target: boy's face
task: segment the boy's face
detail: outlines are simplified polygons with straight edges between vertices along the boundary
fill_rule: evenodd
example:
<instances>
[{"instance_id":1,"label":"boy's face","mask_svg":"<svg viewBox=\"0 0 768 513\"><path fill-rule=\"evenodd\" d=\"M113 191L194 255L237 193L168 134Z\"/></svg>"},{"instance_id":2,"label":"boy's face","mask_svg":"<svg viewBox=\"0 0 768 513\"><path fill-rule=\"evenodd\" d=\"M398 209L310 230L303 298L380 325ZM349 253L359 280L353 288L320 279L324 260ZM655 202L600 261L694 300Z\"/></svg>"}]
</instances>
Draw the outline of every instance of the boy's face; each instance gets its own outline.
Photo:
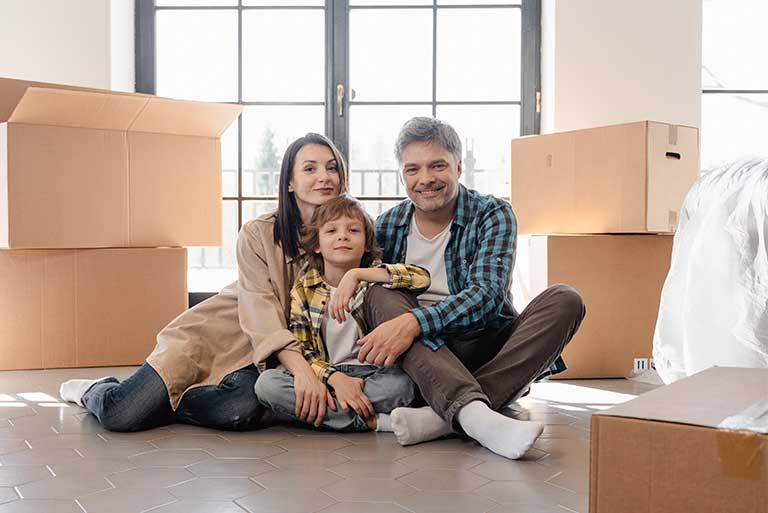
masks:
<instances>
[{"instance_id":1,"label":"boy's face","mask_svg":"<svg viewBox=\"0 0 768 513\"><path fill-rule=\"evenodd\" d=\"M365 233L363 222L358 219L343 216L326 223L319 229L319 247L316 252L322 254L326 268L330 264L334 266L347 268L358 267L366 250Z\"/></svg>"}]
</instances>

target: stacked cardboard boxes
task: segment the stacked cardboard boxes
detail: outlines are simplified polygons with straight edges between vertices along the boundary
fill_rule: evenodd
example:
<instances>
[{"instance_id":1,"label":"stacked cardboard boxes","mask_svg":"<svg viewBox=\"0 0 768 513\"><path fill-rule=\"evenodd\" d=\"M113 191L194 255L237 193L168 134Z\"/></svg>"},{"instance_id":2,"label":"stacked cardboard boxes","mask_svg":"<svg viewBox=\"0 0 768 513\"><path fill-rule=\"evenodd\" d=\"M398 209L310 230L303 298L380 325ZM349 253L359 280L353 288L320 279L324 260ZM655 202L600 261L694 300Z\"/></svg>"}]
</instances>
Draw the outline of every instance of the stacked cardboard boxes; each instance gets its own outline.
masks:
<instances>
[{"instance_id":1,"label":"stacked cardboard boxes","mask_svg":"<svg viewBox=\"0 0 768 513\"><path fill-rule=\"evenodd\" d=\"M139 364L154 346L156 333L187 307L186 246L221 245L221 164L219 136L241 111L241 106L170 100L142 94L120 93L0 78L0 284L0 370Z\"/></svg>"},{"instance_id":2,"label":"stacked cardboard boxes","mask_svg":"<svg viewBox=\"0 0 768 513\"><path fill-rule=\"evenodd\" d=\"M515 304L519 311L542 290L555 283L567 283L579 290L586 304L587 316L563 355L569 369L558 378L593 378L626 377L636 369L648 365L652 352L652 340L662 287L670 264L672 241L685 195L698 176L698 131L694 128L644 121L635 123L521 138L512 141L511 201L518 220L518 256L513 283Z\"/></svg>"}]
</instances>

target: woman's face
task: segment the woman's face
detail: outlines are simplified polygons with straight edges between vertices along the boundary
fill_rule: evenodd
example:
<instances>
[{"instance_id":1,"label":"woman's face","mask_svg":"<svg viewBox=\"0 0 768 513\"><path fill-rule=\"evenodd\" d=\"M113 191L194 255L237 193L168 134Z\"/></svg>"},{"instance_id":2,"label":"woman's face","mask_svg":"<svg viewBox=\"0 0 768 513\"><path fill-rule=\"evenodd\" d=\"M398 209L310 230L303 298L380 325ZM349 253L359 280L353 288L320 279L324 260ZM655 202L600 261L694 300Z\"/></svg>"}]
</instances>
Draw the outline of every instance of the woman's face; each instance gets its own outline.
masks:
<instances>
[{"instance_id":1,"label":"woman's face","mask_svg":"<svg viewBox=\"0 0 768 513\"><path fill-rule=\"evenodd\" d=\"M303 217L307 213L311 214L314 208L337 196L340 191L339 165L328 147L317 144L307 144L298 151L293 168L292 178L289 183L289 191L294 193L296 202Z\"/></svg>"}]
</instances>

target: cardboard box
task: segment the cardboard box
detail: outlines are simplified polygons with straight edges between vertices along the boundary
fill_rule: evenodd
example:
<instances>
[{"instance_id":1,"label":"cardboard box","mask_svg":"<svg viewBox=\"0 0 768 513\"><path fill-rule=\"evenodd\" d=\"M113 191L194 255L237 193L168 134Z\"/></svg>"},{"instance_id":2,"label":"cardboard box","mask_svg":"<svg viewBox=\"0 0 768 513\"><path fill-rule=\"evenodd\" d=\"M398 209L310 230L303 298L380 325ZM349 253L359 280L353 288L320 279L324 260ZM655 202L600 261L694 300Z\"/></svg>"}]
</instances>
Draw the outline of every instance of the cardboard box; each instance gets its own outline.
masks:
<instances>
[{"instance_id":1,"label":"cardboard box","mask_svg":"<svg viewBox=\"0 0 768 513\"><path fill-rule=\"evenodd\" d=\"M768 513L768 435L750 431L733 431L716 428L722 420L768 398L768 369L713 368L668 386L656 389L628 402L593 415L591 434L590 495L590 513L678 513L695 512Z\"/></svg>"},{"instance_id":2,"label":"cardboard box","mask_svg":"<svg viewBox=\"0 0 768 513\"><path fill-rule=\"evenodd\" d=\"M185 248L56 250L0 250L0 338L0 370L125 365L141 364L154 347L157 333L187 307L187 254Z\"/></svg>"},{"instance_id":3,"label":"cardboard box","mask_svg":"<svg viewBox=\"0 0 768 513\"><path fill-rule=\"evenodd\" d=\"M521 236L518 240L518 249L512 288L515 307L520 311L537 295L551 285L565 283L577 289L585 302L587 314L578 331L563 353L568 370L554 378L607 378L626 377L632 375L635 359L644 359L646 364L652 356L652 345L662 289L670 265L673 236L667 235L561 235L557 236Z\"/></svg>"},{"instance_id":4,"label":"cardboard box","mask_svg":"<svg viewBox=\"0 0 768 513\"><path fill-rule=\"evenodd\" d=\"M687 192L699 175L698 132L696 128L644 121L635 123L520 138L512 140L511 157L511 202L517 215L520 234L585 233L670 233L676 230L680 210Z\"/></svg>"},{"instance_id":5,"label":"cardboard box","mask_svg":"<svg viewBox=\"0 0 768 513\"><path fill-rule=\"evenodd\" d=\"M242 110L242 106L173 100L138 94L108 92L4 79L0 81L0 248L85 248L108 247L210 246L221 244L221 154L219 137Z\"/></svg>"}]
</instances>

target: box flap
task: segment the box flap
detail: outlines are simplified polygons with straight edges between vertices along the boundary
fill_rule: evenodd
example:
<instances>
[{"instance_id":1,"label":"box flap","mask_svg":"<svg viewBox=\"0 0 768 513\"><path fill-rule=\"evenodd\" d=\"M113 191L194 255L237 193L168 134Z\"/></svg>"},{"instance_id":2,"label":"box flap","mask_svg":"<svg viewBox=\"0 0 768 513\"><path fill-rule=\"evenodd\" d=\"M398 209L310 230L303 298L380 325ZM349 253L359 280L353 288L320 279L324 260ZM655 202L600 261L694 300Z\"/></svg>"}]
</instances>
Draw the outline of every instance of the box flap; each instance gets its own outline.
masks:
<instances>
[{"instance_id":1,"label":"box flap","mask_svg":"<svg viewBox=\"0 0 768 513\"><path fill-rule=\"evenodd\" d=\"M213 137L220 137L226 129L237 117L242 112L243 107L239 105L175 100L153 97L128 130L134 132L164 133L168 134Z\"/></svg>"},{"instance_id":2,"label":"box flap","mask_svg":"<svg viewBox=\"0 0 768 513\"><path fill-rule=\"evenodd\" d=\"M151 96L141 93L136 93L120 92L58 84L5 78L0 78L0 123L8 121L16 106L24 95L28 88L34 87L75 91L98 92L121 96L127 96L147 98Z\"/></svg>"},{"instance_id":3,"label":"box flap","mask_svg":"<svg viewBox=\"0 0 768 513\"><path fill-rule=\"evenodd\" d=\"M8 121L17 123L118 130L126 130L148 102L148 98L143 96L115 95L107 93L31 87L26 90Z\"/></svg>"},{"instance_id":4,"label":"box flap","mask_svg":"<svg viewBox=\"0 0 768 513\"><path fill-rule=\"evenodd\" d=\"M768 399L768 369L714 367L667 386L656 389L632 400L595 414L600 415L636 418L709 427L717 427L720 422L727 417L742 411L757 401Z\"/></svg>"}]
</instances>

